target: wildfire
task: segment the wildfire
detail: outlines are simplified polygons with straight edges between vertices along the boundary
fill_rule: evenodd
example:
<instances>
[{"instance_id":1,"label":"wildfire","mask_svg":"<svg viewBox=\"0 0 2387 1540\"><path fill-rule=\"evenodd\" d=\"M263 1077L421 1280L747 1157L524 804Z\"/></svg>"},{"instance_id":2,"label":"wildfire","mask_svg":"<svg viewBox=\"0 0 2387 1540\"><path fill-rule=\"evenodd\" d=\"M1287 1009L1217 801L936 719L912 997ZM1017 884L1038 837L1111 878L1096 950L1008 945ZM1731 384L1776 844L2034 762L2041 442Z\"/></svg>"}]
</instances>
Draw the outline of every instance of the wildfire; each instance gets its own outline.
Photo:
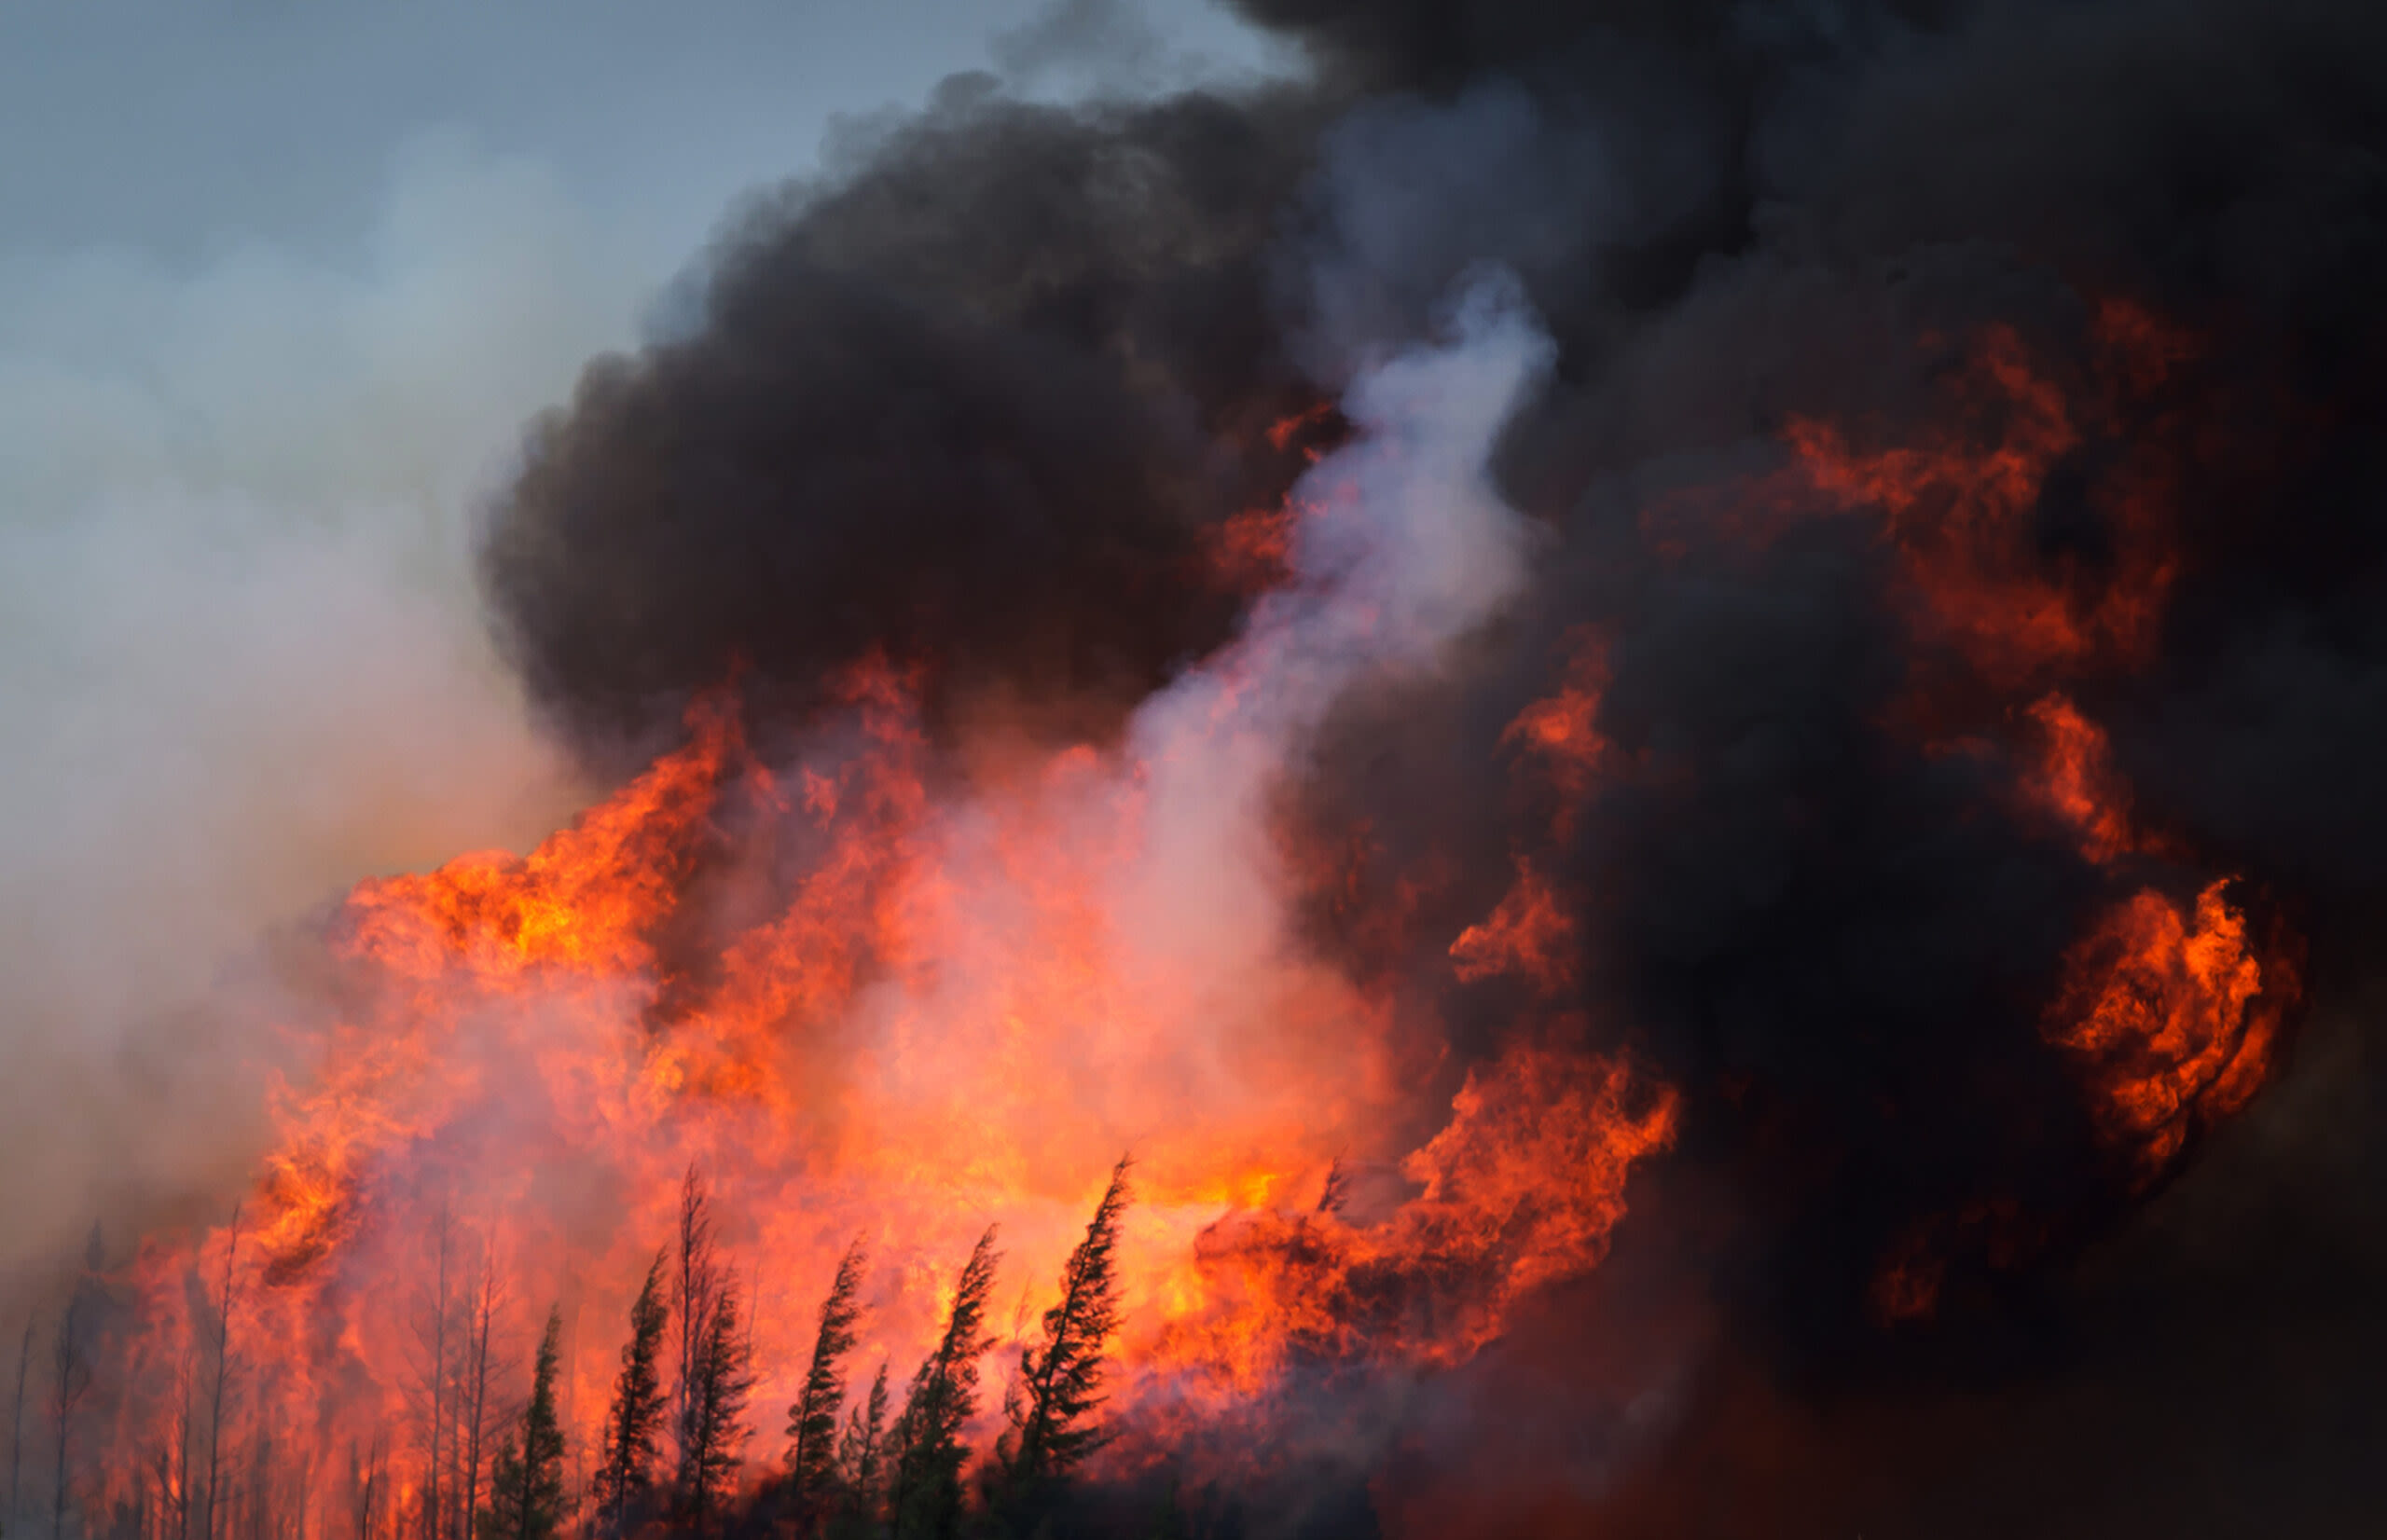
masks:
<instances>
[{"instance_id":1,"label":"wildfire","mask_svg":"<svg viewBox=\"0 0 2387 1540\"><path fill-rule=\"evenodd\" d=\"M1458 1365L1499 1336L1520 1299L1601 1263L1636 1167L1672 1146L1682 1097L1614 1052L1586 1048L1580 898L1558 855L1607 783L1642 774L1600 731L1612 660L1596 629L1569 633L1554 685L1501 733L1528 818L1507 894L1471 924L1431 940L1460 985L1511 974L1531 987L1506 1044L1467 1066L1373 985L1287 947L1276 906L1305 885L1339 901L1381 949L1408 953L1443 872L1397 873L1390 906L1360 903L1357 872L1385 849L1364 828L1330 858L1234 845L1267 769L1271 669L1324 701L1322 657L1366 653L1391 614L1464 614L1443 597L1361 598L1310 653L1298 639L1320 600L1292 583L1311 522L1352 518L1359 494L1330 483L1221 530L1214 559L1229 585L1262 594L1249 637L1141 737L1020 755L966 777L936 761L918 716L919 681L874 658L852 667L793 758L766 764L748 743L733 690L697 700L681 747L526 856L469 855L432 873L361 882L328 932L338 974L321 1013L290 1024L310 1069L273 1088L274 1142L241 1227L200 1238L220 1320L242 1299L243 1338L319 1462L368 1447L426 1395L424 1320L563 1302L562 1415L578 1447L594 1439L619 1329L692 1165L710 1176L752 1307L747 1327L766 1409L794 1394L821 1293L858 1237L873 1262L859 1294L858 1360L907 1372L951 1304L955 1264L991 1223L1003 1236L1011 1338L1052 1303L1049 1282L1121 1150L1134 1153L1138 1198L1122 1229L1113 1417L1152 1450L1187 1418L1231 1419L1271 1405L1305 1375ZM1917 653L1952 654L1991 707L1897 711L1933 752L2019 738L2011 802L2125 890L2071 948L2041 1025L2141 1181L2260 1086L2297 988L2290 939L2256 936L2227 877L2179 904L2152 869L2173 852L2133 821L2132 790L2076 692L2144 658L2174 572L2152 462L2126 460L2106 497L2118 533L2108 560L2047 559L2029 524L2054 465L2169 376L2187 344L2140 311L2113 311L2102 328L2104 397L2076 400L2005 327L1982 333L1944 421L1912 442L1859 447L1854 429L1799 418L1785 430L1791 467L1753 486L1714 533L1771 540L1790 512L1873 520ZM173 1425L211 1295L191 1283L190 1250L157 1244L140 1264L148 1390L126 1400L121 1438L142 1447ZM1904 1236L1883 1259L1871 1302L1885 1324L1932 1313L1950 1234L1982 1232L2019 1256L2026 1223L1989 1199ZM1668 560L1686 550L1678 526L1644 525ZM401 1473L408 1492L437 1478L437 1456Z\"/></svg>"},{"instance_id":2,"label":"wildfire","mask_svg":"<svg viewBox=\"0 0 2387 1540\"><path fill-rule=\"evenodd\" d=\"M1125 743L1016 753L969 776L933 756L919 716L920 681L876 658L850 668L797 749L767 763L749 744L731 689L697 700L682 746L526 856L467 855L433 873L362 882L328 928L335 974L318 1013L289 1024L305 1066L273 1091L274 1144L241 1223L198 1239L215 1283L194 1286L190 1250L156 1244L141 1263L146 1375L119 1414L126 1447L151 1448L177 1424L173 1367L238 1299L238 1351L267 1372L250 1416L303 1418L310 1462L369 1456L385 1431L444 1403L456 1322L561 1307L559 1414L576 1449L594 1448L621 1330L691 1168L705 1174L743 1299L760 1409L795 1395L822 1291L857 1238L872 1260L858 1295L857 1361L907 1375L951 1309L957 1262L992 1224L1005 1258L993 1325L1015 1343L1052 1302L1053 1280L1120 1152L1134 1154L1136 1199L1120 1230L1111 1416L1121 1428L1226 1414L1336 1366L1454 1364L1493 1339L1525 1293L1600 1261L1634 1167L1671 1139L1673 1095L1630 1067L1528 1032L1465 1072L1377 997L1284 944L1282 859L1251 816L1290 732L1331 699L1331 673L1402 626L1421 658L1480 601L1430 563L1393 569L1372 557L1361 492L1331 478L1225 531L1221 560L1270 590L1303 558L1303 525L1329 526L1330 571L1297 594L1262 600L1248 639ZM395 1464L402 1502L426 1503L457 1457L431 1442ZM1360 1168L1391 1184L1362 1212L1318 1199ZM1400 534L1423 539L1445 505L1424 501ZM1286 445L1325 419L1314 412L1282 429Z\"/></svg>"}]
</instances>

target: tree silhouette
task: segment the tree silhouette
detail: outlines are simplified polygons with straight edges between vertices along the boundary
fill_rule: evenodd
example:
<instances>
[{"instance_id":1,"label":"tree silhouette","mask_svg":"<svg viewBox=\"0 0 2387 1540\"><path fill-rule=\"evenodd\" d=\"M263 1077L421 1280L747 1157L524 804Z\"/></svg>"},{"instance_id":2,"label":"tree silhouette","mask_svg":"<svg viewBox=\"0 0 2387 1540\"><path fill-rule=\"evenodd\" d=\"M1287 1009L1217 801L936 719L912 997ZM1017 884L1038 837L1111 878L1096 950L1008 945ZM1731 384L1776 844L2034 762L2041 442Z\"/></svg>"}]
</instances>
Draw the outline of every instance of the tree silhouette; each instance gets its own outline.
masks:
<instances>
[{"instance_id":1,"label":"tree silhouette","mask_svg":"<svg viewBox=\"0 0 2387 1540\"><path fill-rule=\"evenodd\" d=\"M835 1476L840 1492L838 1533L861 1535L875 1533L882 1504L886 1475L887 1418L889 1408L888 1365L882 1360L863 1404L850 1410L836 1451Z\"/></svg>"},{"instance_id":2,"label":"tree silhouette","mask_svg":"<svg viewBox=\"0 0 2387 1540\"><path fill-rule=\"evenodd\" d=\"M35 1336L36 1319L29 1313L24 1328L16 1380L14 1409L12 1419L11 1458L8 1500L8 1518L15 1519L21 1511L21 1500L24 1411L28 1379Z\"/></svg>"},{"instance_id":3,"label":"tree silhouette","mask_svg":"<svg viewBox=\"0 0 2387 1540\"><path fill-rule=\"evenodd\" d=\"M432 1229L432 1270L413 1324L415 1346L421 1355L415 1367L422 1403L425 1475L419 1495L422 1540L446 1540L447 1500L442 1497L448 1446L452 1430L448 1423L453 1332L451 1272L455 1236L452 1214L444 1201ZM210 1518L199 1540L213 1540L214 1460L211 1451ZM452 1482L446 1489L452 1497Z\"/></svg>"},{"instance_id":4,"label":"tree silhouette","mask_svg":"<svg viewBox=\"0 0 2387 1540\"><path fill-rule=\"evenodd\" d=\"M492 1373L499 1368L492 1354L497 1318L504 1306L505 1290L491 1250L484 1239L477 1277L468 1285L462 1301L462 1339L454 1368L449 1429L455 1474L453 1499L455 1518L451 1532L461 1536L472 1533L481 1497L481 1478L489 1437L504 1416L490 1394Z\"/></svg>"},{"instance_id":5,"label":"tree silhouette","mask_svg":"<svg viewBox=\"0 0 2387 1540\"><path fill-rule=\"evenodd\" d=\"M916 1375L892 1437L890 1507L897 1540L946 1540L959 1529L961 1496L959 1475L967 1454L959 1434L976 1409L978 1360L994 1341L980 1331L1000 1255L994 1249L996 1228L990 1225L978 1242L960 1276L944 1335Z\"/></svg>"},{"instance_id":6,"label":"tree silhouette","mask_svg":"<svg viewBox=\"0 0 2387 1540\"><path fill-rule=\"evenodd\" d=\"M669 1314L664 1299L666 1255L658 1250L630 1313L632 1336L622 1354L622 1367L606 1417L602 1457L594 1481L601 1517L617 1528L626 1522L631 1504L652 1491L655 1463L665 1408L658 1368Z\"/></svg>"},{"instance_id":7,"label":"tree silhouette","mask_svg":"<svg viewBox=\"0 0 2387 1540\"><path fill-rule=\"evenodd\" d=\"M53 1379L50 1406L55 1432L56 1465L53 1491L51 1540L63 1540L72 1487L71 1438L77 1410L92 1384L92 1371L83 1338L89 1307L87 1285L79 1281L62 1317L53 1349Z\"/></svg>"},{"instance_id":8,"label":"tree silhouette","mask_svg":"<svg viewBox=\"0 0 2387 1540\"><path fill-rule=\"evenodd\" d=\"M1106 1365L1101 1350L1116 1327L1119 1312L1115 1253L1121 1219L1131 1197L1127 1180L1132 1160L1124 1156L1116 1164L1083 1238L1064 1265L1060 1300L1042 1316L1042 1342L1023 1349L1019 1377L1006 1397L1005 1412L1012 1425L998 1449L998 1462L1009 1497L1015 1503L1035 1503L1041 1488L1072 1468L1107 1441L1094 1417L1103 1400L1098 1391Z\"/></svg>"},{"instance_id":9,"label":"tree silhouette","mask_svg":"<svg viewBox=\"0 0 2387 1540\"><path fill-rule=\"evenodd\" d=\"M221 1447L227 1389L235 1370L232 1331L238 1280L236 1263L241 1224L241 1205L236 1201L229 1218L222 1285L217 1299L208 1448L208 1481L200 1540L215 1540L218 1493L222 1477Z\"/></svg>"},{"instance_id":10,"label":"tree silhouette","mask_svg":"<svg viewBox=\"0 0 2387 1540\"><path fill-rule=\"evenodd\" d=\"M693 1162L684 1174L680 1197L672 1305L678 1320L678 1359L673 1386L672 1424L683 1471L688 1469L693 1434L693 1393L721 1285L710 1197L701 1171Z\"/></svg>"},{"instance_id":11,"label":"tree silhouette","mask_svg":"<svg viewBox=\"0 0 2387 1540\"><path fill-rule=\"evenodd\" d=\"M735 1284L716 1279L687 1390L678 1494L682 1515L697 1533L703 1533L732 1491L747 1431L742 1417L753 1383L750 1343L743 1331Z\"/></svg>"},{"instance_id":12,"label":"tree silhouette","mask_svg":"<svg viewBox=\"0 0 2387 1540\"><path fill-rule=\"evenodd\" d=\"M814 1350L799 1399L790 1408L788 1496L800 1525L816 1529L835 1478L838 1420L846 1394L842 1362L856 1341L855 1326L860 1314L859 1295L865 1261L862 1243L857 1238L842 1257L829 1292L821 1304Z\"/></svg>"},{"instance_id":13,"label":"tree silhouette","mask_svg":"<svg viewBox=\"0 0 2387 1540\"><path fill-rule=\"evenodd\" d=\"M564 1440L555 1403L561 1325L559 1311L552 1308L535 1358L531 1396L523 1415L518 1450L514 1434L508 1434L500 1445L490 1478L490 1503L479 1515L480 1540L554 1540L562 1520Z\"/></svg>"}]
</instances>

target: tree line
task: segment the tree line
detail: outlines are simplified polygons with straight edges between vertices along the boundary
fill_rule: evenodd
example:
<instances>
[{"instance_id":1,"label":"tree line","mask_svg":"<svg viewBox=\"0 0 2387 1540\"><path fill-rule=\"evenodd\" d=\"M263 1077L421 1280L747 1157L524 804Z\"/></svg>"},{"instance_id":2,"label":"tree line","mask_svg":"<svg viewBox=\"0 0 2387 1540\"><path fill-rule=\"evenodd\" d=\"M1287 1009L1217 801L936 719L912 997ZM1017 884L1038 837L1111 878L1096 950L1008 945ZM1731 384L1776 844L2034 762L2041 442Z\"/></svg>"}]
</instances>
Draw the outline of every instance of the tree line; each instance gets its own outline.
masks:
<instances>
[{"instance_id":1,"label":"tree line","mask_svg":"<svg viewBox=\"0 0 2387 1540\"><path fill-rule=\"evenodd\" d=\"M963 1262L935 1344L900 1388L882 1361L863 1386L849 1386L849 1360L860 1341L868 1256L858 1239L843 1253L818 1310L816 1334L779 1455L757 1489L744 1484L755 1374L752 1306L721 1253L707 1183L693 1166L681 1185L675 1232L654 1256L636 1296L598 1439L575 1450L559 1399L564 1319L551 1307L532 1354L528 1395L504 1389L520 1360L504 1325L514 1314L491 1246L462 1232L444 1210L431 1230L426 1282L406 1317L408 1420L417 1435L410 1489L394 1478L386 1432L348 1447L343 1494L298 1437L277 1443L275 1419L254 1414L244 1449L225 1438L246 1368L235 1325L241 1302L240 1210L223 1233L224 1254L195 1272L193 1333L162 1387L170 1423L143 1459L131 1498L106 1513L76 1511L79 1407L93 1386L94 1317L107 1310L96 1231L83 1275L43 1354L29 1323L15 1365L4 1540L306 1540L309 1534L370 1540L623 1540L631 1535L774 1536L776 1540L944 1540L1035 1534L1059 1508L1075 1470L1107 1440L1100 1416L1107 1346L1119 1320L1115 1247L1129 1198L1129 1160L1121 1159L1061 1275L1060 1296L1022 1354L1002 1397L1002 1433L974 1469L966 1434L981 1409L981 1363L998 1341L985 1324L1001 1258L990 1225ZM24 1477L34 1460L49 1465L48 1502L29 1503ZM37 1356L50 1384L47 1396L27 1396Z\"/></svg>"},{"instance_id":2,"label":"tree line","mask_svg":"<svg viewBox=\"0 0 2387 1540\"><path fill-rule=\"evenodd\" d=\"M570 1512L564 1469L567 1450L555 1403L559 1319L552 1313L537 1356L529 1402L495 1448L487 1503L478 1507L474 1540L555 1540L576 1519L607 1539L660 1530L705 1536L737 1526L807 1540L933 1540L1031 1533L1061 1500L1069 1475L1106 1440L1099 1419L1107 1346L1119 1319L1116 1243L1129 1194L1129 1161L1121 1160L1062 1274L1060 1299L1045 1314L1004 1395L1005 1429L973 1480L966 1432L980 1409L981 1361L997 1341L985 1324L1001 1258L989 1226L963 1263L938 1337L897 1402L885 1361L859 1395L849 1396L848 1361L859 1341L867 1255L859 1239L846 1249L819 1308L813 1345L796 1401L788 1409L783 1455L744 1511L734 1511L749 1438L748 1405L754 1384L751 1311L719 1254L709 1191L694 1168L682 1184L675 1236L653 1257L628 1313L628 1331L595 1449L586 1513Z\"/></svg>"},{"instance_id":3,"label":"tree line","mask_svg":"<svg viewBox=\"0 0 2387 1540\"><path fill-rule=\"evenodd\" d=\"M940 1333L895 1406L888 1363L881 1362L860 1396L849 1396L848 1360L858 1342L867 1254L859 1239L842 1256L818 1313L813 1349L786 1423L784 1457L745 1518L779 1534L847 1540L946 1540L964 1533L1028 1534L1053 1511L1071 1473L1106 1440L1099 1418L1107 1346L1119 1320L1116 1244L1129 1196L1129 1160L1121 1159L1063 1272L1059 1301L1044 1313L1039 1337L1025 1347L1004 1398L1005 1429L973 1483L965 1433L979 1410L982 1360L997 1341L984 1327L1001 1257L990 1225L962 1265ZM630 1331L602 1426L591 1527L602 1535L627 1535L656 1524L705 1533L723 1519L734 1490L752 1377L749 1340L738 1331L735 1290L714 1254L707 1196L693 1172L683 1189L677 1243L656 1253L629 1314ZM550 1540L559 1524L508 1533L502 1540ZM674 1393L663 1391L662 1362L677 1349Z\"/></svg>"}]
</instances>

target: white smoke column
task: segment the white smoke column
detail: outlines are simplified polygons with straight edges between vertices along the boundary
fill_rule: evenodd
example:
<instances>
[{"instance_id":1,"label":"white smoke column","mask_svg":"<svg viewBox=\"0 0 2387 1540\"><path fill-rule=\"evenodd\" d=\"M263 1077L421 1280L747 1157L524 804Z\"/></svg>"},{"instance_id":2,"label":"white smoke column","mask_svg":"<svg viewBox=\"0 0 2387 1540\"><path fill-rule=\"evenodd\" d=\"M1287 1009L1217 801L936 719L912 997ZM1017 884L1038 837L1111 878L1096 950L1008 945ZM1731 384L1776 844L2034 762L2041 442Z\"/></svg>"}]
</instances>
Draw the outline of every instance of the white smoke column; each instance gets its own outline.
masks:
<instances>
[{"instance_id":1,"label":"white smoke column","mask_svg":"<svg viewBox=\"0 0 2387 1540\"><path fill-rule=\"evenodd\" d=\"M1486 461L1516 405L1550 364L1552 350L1507 272L1472 274L1448 310L1446 337L1360 371L1342 403L1359 435L1311 471L1294 490L1293 584L1261 602L1243 639L1215 665L1189 675L1138 713L1130 741L1144 768L1151 849L1123 910L1151 916L1127 932L1220 963L1221 946L1247 953L1279 946L1280 927L1253 925L1254 916L1281 917L1284 887L1263 823L1264 799L1343 691L1367 675L1430 671L1448 644L1492 615L1520 585L1534 529L1498 497Z\"/></svg>"},{"instance_id":2,"label":"white smoke column","mask_svg":"<svg viewBox=\"0 0 2387 1540\"><path fill-rule=\"evenodd\" d=\"M866 1004L877 1046L857 1068L869 1123L897 1147L940 1148L955 1127L981 1130L974 1147L1016 1151L1026 1179L1069 1197L1057 1227L1076 1213L1075 1188L1128 1146L1153 1156L1155 1174L1212 1176L1235 1150L1285 1171L1389 1133L1371 1110L1406 1106L1418 1087L1373 1056L1372 1029L1345 979L1299 947L1290 920L1291 883L1271 833L1270 799L1337 699L1357 681L1432 669L1449 644L1494 614L1522 584L1533 529L1493 488L1486 461L1511 411L1549 363L1552 350L1506 273L1474 274L1447 309L1440 339L1359 368L1344 404L1358 431L1352 442L1314 467L1293 492L1292 582L1260 601L1238 641L1140 708L1115 760L1067 762L1049 777L942 809L934 836L934 915L912 942L930 962ZM1219 1212L1179 1215L1182 1239ZM1056 952L1073 959L1055 984Z\"/></svg>"}]
</instances>

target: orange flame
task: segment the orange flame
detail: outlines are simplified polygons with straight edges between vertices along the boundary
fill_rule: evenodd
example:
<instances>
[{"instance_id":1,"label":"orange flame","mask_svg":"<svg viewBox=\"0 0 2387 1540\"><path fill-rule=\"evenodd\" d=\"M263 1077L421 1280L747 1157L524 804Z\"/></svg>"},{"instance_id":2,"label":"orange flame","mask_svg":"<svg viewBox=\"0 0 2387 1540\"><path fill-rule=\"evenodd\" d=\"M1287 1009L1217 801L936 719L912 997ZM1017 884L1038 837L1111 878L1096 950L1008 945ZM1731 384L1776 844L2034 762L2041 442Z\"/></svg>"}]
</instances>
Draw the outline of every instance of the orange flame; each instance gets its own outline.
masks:
<instances>
[{"instance_id":1,"label":"orange flame","mask_svg":"<svg viewBox=\"0 0 2387 1540\"><path fill-rule=\"evenodd\" d=\"M964 794L931 795L909 681L871 663L845 681L846 711L805 762L775 775L752 759L725 695L697 704L686 744L526 857L469 855L434 873L360 883L333 928L341 973L327 1023L294 1024L318 1068L274 1089L275 1137L239 1242L241 1351L272 1363L273 1414L315 1429L315 1461L405 1423L421 1390L421 1321L485 1267L526 1313L560 1298L574 1324L564 1396L577 1439L593 1435L626 1308L691 1160L712 1178L738 1261L755 1270L760 1409L793 1396L820 1289L857 1232L876 1257L860 1354L905 1368L931 1338L955 1260L989 1219L1002 1223L1020 1329L1036 1317L1111 1158L1135 1148L1140 1194L1122 1241L1125 1312L1115 1415L1159 1423L1174 1407L1230 1408L1327 1351L1352 1362L1456 1363L1493 1338L1523 1292L1598 1263L1632 1165L1668 1141L1672 1098L1626 1069L1521 1052L1481 1070L1457 1093L1442 1132L1411 1151L1384 1142L1429 1079L1382 1007L1322 967L1279 956L1273 935L1184 936L1232 905L1182 908L1148 880L1146 777L1125 750L1071 749ZM142 1261L148 1379L161 1385L206 1322L192 1312L186 1252L159 1244ZM1402 1171L1422 1190L1366 1225L1283 1208L1345 1154ZM135 1397L122 1437L142 1448L172 1418L163 1400ZM1330 1238L1307 1263L1270 1247L1306 1226ZM402 1448L396 1478L420 1486L431 1472ZM1382 1310L1382 1289L1414 1296L1417 1310ZM479 1262L440 1263L440 1235ZM218 1231L197 1249L220 1258L231 1238Z\"/></svg>"},{"instance_id":2,"label":"orange flame","mask_svg":"<svg viewBox=\"0 0 2387 1540\"><path fill-rule=\"evenodd\" d=\"M2104 916L2067 956L2065 983L2048 1017L2047 1034L2083 1062L2109 1134L2146 1178L2158 1174L2178 1155L2192 1133L2244 1107L2267 1076L2284 1009L2296 996L2297 981L2290 954L2277 949L2266 957L2249 940L2244 914L2225 898L2226 880L2203 887L2189 913L2153 889L2143 890Z\"/></svg>"}]
</instances>

